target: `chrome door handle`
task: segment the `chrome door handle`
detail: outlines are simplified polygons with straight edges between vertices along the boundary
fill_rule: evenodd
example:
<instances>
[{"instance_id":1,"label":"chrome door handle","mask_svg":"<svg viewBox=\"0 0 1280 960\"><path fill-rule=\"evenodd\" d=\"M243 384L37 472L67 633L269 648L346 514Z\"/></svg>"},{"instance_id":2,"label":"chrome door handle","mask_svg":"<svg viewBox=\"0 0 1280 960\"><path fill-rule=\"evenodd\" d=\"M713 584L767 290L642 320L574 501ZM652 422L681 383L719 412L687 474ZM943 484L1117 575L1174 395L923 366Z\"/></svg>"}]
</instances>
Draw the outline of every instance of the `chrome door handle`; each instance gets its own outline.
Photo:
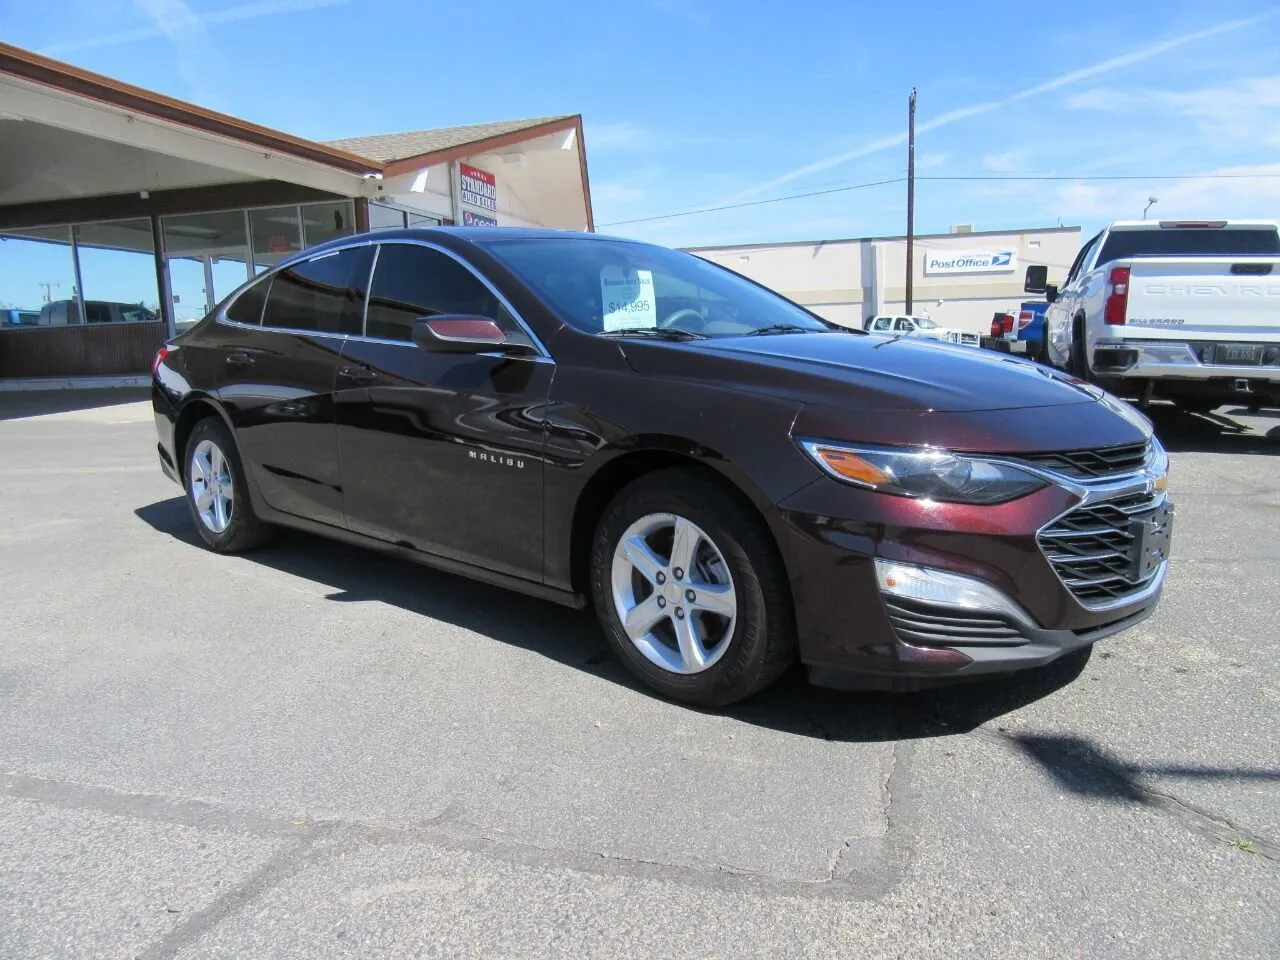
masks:
<instances>
[{"instance_id":1,"label":"chrome door handle","mask_svg":"<svg viewBox=\"0 0 1280 960\"><path fill-rule=\"evenodd\" d=\"M254 357L247 353L241 351L238 351L227 354L225 358L225 363L230 366L243 367L251 366L256 362Z\"/></svg>"},{"instance_id":2,"label":"chrome door handle","mask_svg":"<svg viewBox=\"0 0 1280 960\"><path fill-rule=\"evenodd\" d=\"M344 366L339 369L339 374L345 378L355 381L368 381L377 379L377 373L372 369L366 366L360 365L354 366Z\"/></svg>"}]
</instances>

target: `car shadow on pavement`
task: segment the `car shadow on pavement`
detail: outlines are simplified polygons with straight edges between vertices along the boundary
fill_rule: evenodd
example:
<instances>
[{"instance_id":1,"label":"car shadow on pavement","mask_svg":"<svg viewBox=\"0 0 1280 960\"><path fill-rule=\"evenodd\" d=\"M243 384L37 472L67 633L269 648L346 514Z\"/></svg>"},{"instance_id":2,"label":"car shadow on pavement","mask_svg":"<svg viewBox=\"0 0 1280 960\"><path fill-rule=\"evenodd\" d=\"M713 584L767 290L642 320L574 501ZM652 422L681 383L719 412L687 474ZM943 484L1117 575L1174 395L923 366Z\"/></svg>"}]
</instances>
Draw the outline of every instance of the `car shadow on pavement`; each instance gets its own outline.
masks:
<instances>
[{"instance_id":1,"label":"car shadow on pavement","mask_svg":"<svg viewBox=\"0 0 1280 960\"><path fill-rule=\"evenodd\" d=\"M326 599L341 603L383 602L426 618L443 621L501 642L534 652L570 667L651 696L656 696L632 677L607 648L592 613L580 612L356 547L293 531L284 531L276 544L237 557L330 587ZM952 735L964 732L1046 696L1077 679L1088 659L1088 648L1048 666L1005 679L971 683L916 693L844 692L811 687L799 665L760 695L718 712L743 722L800 736L847 742L878 742ZM136 515L155 530L198 549L206 549L195 530L183 497L174 497L136 509Z\"/></svg>"},{"instance_id":2,"label":"car shadow on pavement","mask_svg":"<svg viewBox=\"0 0 1280 960\"><path fill-rule=\"evenodd\" d=\"M1280 416L1280 412L1266 411L1253 412L1232 407L1223 408L1209 414L1189 414L1169 404L1153 404L1142 410L1152 421L1162 444L1171 452L1209 452L1243 454L1280 455L1280 426L1271 426L1267 421ZM1248 420L1265 421L1250 424Z\"/></svg>"}]
</instances>

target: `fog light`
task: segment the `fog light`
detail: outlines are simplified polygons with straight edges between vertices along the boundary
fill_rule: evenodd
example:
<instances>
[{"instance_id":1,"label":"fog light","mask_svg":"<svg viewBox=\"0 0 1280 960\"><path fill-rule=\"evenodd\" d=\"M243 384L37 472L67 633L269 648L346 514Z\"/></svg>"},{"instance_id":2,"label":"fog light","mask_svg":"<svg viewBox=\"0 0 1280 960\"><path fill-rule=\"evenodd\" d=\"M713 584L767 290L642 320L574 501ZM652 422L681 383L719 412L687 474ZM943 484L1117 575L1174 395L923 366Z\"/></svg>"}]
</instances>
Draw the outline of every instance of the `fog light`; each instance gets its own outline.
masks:
<instances>
[{"instance_id":1,"label":"fog light","mask_svg":"<svg viewBox=\"0 0 1280 960\"><path fill-rule=\"evenodd\" d=\"M880 589L884 594L965 609L1002 613L1024 622L1030 622L1028 615L1011 599L995 587L978 579L925 567L876 559L875 564Z\"/></svg>"}]
</instances>

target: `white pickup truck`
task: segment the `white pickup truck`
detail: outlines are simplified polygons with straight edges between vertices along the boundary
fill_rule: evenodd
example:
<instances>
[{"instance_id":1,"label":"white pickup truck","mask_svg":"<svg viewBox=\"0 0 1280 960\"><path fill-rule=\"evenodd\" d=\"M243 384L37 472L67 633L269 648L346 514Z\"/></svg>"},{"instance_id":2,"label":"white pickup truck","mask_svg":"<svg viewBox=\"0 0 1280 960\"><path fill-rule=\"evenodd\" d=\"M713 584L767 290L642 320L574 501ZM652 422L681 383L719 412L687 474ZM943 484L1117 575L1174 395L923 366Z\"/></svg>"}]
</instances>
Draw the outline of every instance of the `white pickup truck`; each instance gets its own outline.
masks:
<instances>
[{"instance_id":1,"label":"white pickup truck","mask_svg":"<svg viewBox=\"0 0 1280 960\"><path fill-rule=\"evenodd\" d=\"M1047 350L1050 363L1116 392L1142 399L1162 396L1191 411L1206 412L1230 401L1253 407L1280 405L1280 234L1275 221L1131 221L1113 223L1083 246L1060 289L1046 282L1045 267L1027 268L1026 291L1044 294L1050 305L1046 313Z\"/></svg>"}]
</instances>

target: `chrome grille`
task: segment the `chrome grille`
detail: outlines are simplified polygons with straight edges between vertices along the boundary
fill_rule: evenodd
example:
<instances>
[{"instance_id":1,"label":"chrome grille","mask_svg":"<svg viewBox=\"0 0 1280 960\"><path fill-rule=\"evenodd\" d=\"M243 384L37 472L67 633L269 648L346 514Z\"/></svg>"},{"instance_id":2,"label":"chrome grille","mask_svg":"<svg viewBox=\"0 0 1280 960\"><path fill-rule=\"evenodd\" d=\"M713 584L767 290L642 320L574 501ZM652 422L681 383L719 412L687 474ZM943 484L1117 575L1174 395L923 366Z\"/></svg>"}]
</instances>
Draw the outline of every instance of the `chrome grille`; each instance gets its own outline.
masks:
<instances>
[{"instance_id":1,"label":"chrome grille","mask_svg":"<svg viewBox=\"0 0 1280 960\"><path fill-rule=\"evenodd\" d=\"M1095 480L1100 478L1134 472L1142 468L1148 451L1148 443L1144 441L1135 443L1075 451L1039 453L1019 456L1022 461L1068 477L1085 480Z\"/></svg>"},{"instance_id":2,"label":"chrome grille","mask_svg":"<svg viewBox=\"0 0 1280 960\"><path fill-rule=\"evenodd\" d=\"M1086 604L1095 604L1124 598L1143 589L1157 575L1155 570L1139 580L1129 579L1134 564L1136 547L1131 521L1148 519L1164 506L1164 493L1149 494L1144 492L1109 500L1087 503L1069 512L1038 533L1039 546L1057 574L1073 595Z\"/></svg>"},{"instance_id":3,"label":"chrome grille","mask_svg":"<svg viewBox=\"0 0 1280 960\"><path fill-rule=\"evenodd\" d=\"M883 601L895 631L902 640L915 644L934 645L968 645L979 644L1012 645L1025 643L1026 639L1013 621L998 614L985 612L966 613L952 608L940 609L928 603L886 595Z\"/></svg>"}]
</instances>

